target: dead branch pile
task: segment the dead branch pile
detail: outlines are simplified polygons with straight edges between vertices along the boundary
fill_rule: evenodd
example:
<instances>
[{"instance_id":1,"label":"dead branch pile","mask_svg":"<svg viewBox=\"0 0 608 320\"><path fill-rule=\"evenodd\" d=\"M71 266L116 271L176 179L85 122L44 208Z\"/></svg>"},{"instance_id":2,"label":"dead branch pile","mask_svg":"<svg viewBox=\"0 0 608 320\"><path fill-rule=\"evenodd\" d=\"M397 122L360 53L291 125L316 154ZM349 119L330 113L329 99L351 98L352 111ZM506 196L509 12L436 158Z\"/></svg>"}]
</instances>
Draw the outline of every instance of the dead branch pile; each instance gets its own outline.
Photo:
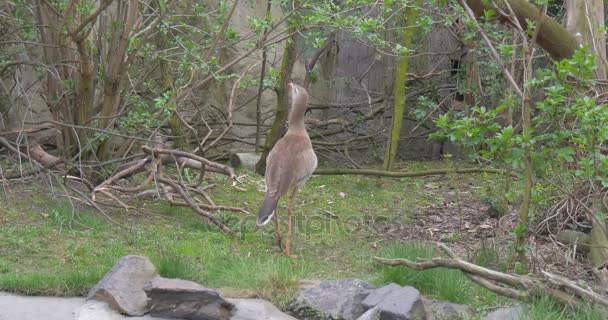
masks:
<instances>
[{"instance_id":1,"label":"dead branch pile","mask_svg":"<svg viewBox=\"0 0 608 320\"><path fill-rule=\"evenodd\" d=\"M593 183L589 183L585 186L581 185L571 190L562 187L562 192L567 196L551 208L547 217L539 223L536 229L536 233L545 233L558 242L571 248L573 252L583 253L590 258L591 266L586 266L595 277L599 285L608 292L608 231L606 223L606 215L608 208L608 189L593 188Z\"/></svg>"},{"instance_id":2,"label":"dead branch pile","mask_svg":"<svg viewBox=\"0 0 608 320\"><path fill-rule=\"evenodd\" d=\"M142 150L147 156L143 159L134 161L118 168L112 176L91 190L91 199L95 201L99 195L105 195L126 209L131 208L114 195L112 191L127 195L142 196L148 194L154 194L167 200L171 205L188 207L211 223L227 233L232 235L236 234L212 214L221 210L248 213L244 209L235 207L216 205L206 191L216 186L212 184L203 185L207 172L213 172L228 176L235 183L236 177L232 168L206 159L197 155L183 151L143 146ZM118 185L118 181L143 172L146 177L137 186L130 186ZM198 178L193 182L185 182L179 171L185 168L189 168L198 171ZM174 164L179 170L173 175L163 170L163 164ZM151 185L156 187L151 189Z\"/></svg>"},{"instance_id":3,"label":"dead branch pile","mask_svg":"<svg viewBox=\"0 0 608 320\"><path fill-rule=\"evenodd\" d=\"M57 180L68 181L79 181L90 190L90 197L84 200L94 206L101 205L118 206L127 209L132 209L120 195L136 197L148 195L155 195L168 201L171 205L188 207L214 225L230 235L236 234L213 214L222 211L230 211L248 213L244 209L236 207L217 205L206 192L216 184L205 184L206 176L209 172L228 176L236 184L236 177L232 167L211 161L203 157L188 152L154 147L141 146L145 157L119 166L110 177L96 186L90 183L86 178L70 175L61 158L50 155L39 145L15 147L4 138L0 137L0 144L15 155L14 159L21 164L28 161L35 169L26 171L20 169L9 172L0 171L0 180L18 179L45 171L55 176L62 176ZM199 173L195 181L186 182L181 173L185 167ZM128 178L141 174L146 176L142 179L130 179L130 181L141 181L132 186L121 183ZM179 170L162 170L167 166L174 165ZM110 199L110 202L104 202L102 198ZM82 198L85 193L78 193Z\"/></svg>"}]
</instances>

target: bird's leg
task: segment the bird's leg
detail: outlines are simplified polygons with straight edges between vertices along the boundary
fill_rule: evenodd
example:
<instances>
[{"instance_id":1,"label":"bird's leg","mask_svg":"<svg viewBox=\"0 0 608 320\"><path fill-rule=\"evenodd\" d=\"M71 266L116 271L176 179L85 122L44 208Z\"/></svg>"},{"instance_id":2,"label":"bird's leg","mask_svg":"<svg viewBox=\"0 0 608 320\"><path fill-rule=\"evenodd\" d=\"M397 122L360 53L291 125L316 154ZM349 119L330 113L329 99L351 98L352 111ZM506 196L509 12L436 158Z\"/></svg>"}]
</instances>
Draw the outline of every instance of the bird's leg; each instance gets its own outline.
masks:
<instances>
[{"instance_id":1,"label":"bird's leg","mask_svg":"<svg viewBox=\"0 0 608 320\"><path fill-rule=\"evenodd\" d=\"M288 207L288 225L287 230L286 249L285 254L290 257L290 241L291 231L292 211L293 207L295 203L296 197L298 193L298 187L294 187Z\"/></svg>"},{"instance_id":2,"label":"bird's leg","mask_svg":"<svg viewBox=\"0 0 608 320\"><path fill-rule=\"evenodd\" d=\"M277 244L282 251L282 237L280 229L279 221L277 211L277 209L275 209L274 218L276 229L275 233Z\"/></svg>"}]
</instances>

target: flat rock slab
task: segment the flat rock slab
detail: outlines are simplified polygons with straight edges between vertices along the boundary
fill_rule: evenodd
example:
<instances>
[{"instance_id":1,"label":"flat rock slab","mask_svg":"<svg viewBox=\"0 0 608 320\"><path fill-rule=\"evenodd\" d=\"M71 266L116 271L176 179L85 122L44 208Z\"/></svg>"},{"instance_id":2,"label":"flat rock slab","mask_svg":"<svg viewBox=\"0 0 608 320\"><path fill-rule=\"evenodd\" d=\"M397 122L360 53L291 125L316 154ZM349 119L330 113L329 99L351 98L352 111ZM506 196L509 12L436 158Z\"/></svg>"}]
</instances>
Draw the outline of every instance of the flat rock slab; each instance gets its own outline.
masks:
<instances>
[{"instance_id":1,"label":"flat rock slab","mask_svg":"<svg viewBox=\"0 0 608 320\"><path fill-rule=\"evenodd\" d=\"M234 309L230 320L298 320L284 313L271 303L265 300L259 299L226 299L231 303L235 305L235 309Z\"/></svg>"},{"instance_id":2,"label":"flat rock slab","mask_svg":"<svg viewBox=\"0 0 608 320\"><path fill-rule=\"evenodd\" d=\"M170 320L165 318L159 318L148 315L146 315L139 317L133 317L124 315L119 313L111 308L107 303L99 301L94 300L90 300L76 310L74 318L64 318L65 320L69 319L80 320Z\"/></svg>"},{"instance_id":3,"label":"flat rock slab","mask_svg":"<svg viewBox=\"0 0 608 320\"><path fill-rule=\"evenodd\" d=\"M74 318L74 311L85 303L85 298L48 297L36 297L16 295L4 292L0 292L0 320L68 320Z\"/></svg>"},{"instance_id":4,"label":"flat rock slab","mask_svg":"<svg viewBox=\"0 0 608 320\"><path fill-rule=\"evenodd\" d=\"M425 311L427 316L427 320L452 320L471 319L474 313L473 309L469 306L465 305L452 303L438 300L426 299L422 298Z\"/></svg>"},{"instance_id":5,"label":"flat rock slab","mask_svg":"<svg viewBox=\"0 0 608 320\"><path fill-rule=\"evenodd\" d=\"M303 320L347 319L356 319L363 314L366 310L361 303L374 288L373 286L366 282L356 279L342 279L344 280L328 281L313 283L308 287L300 290L297 297L289 303L288 310L297 318Z\"/></svg>"},{"instance_id":6,"label":"flat rock slab","mask_svg":"<svg viewBox=\"0 0 608 320\"><path fill-rule=\"evenodd\" d=\"M413 287L402 287L393 283L384 287L374 290L362 301L362 305L367 309L377 307L380 312L380 320L399 320L422 319L426 319L426 314L422 300L419 291Z\"/></svg>"},{"instance_id":7,"label":"flat rock slab","mask_svg":"<svg viewBox=\"0 0 608 320\"><path fill-rule=\"evenodd\" d=\"M177 318L193 320L226 320L230 318L231 312L235 306L220 296L218 292L204 287L197 283L190 281L178 279L169 279L160 277L156 277L151 282L146 285L144 289L149 299L150 314L158 317Z\"/></svg>"},{"instance_id":8,"label":"flat rock slab","mask_svg":"<svg viewBox=\"0 0 608 320\"><path fill-rule=\"evenodd\" d=\"M92 299L105 302L113 309L121 313L132 316L141 316L148 312L147 304L148 303L146 294L143 289L144 285L149 282L158 275L155 267L147 258L142 256L128 255L119 259L112 268L97 285L90 290L87 299Z\"/></svg>"},{"instance_id":9,"label":"flat rock slab","mask_svg":"<svg viewBox=\"0 0 608 320\"><path fill-rule=\"evenodd\" d=\"M507 307L499 308L482 318L482 320L518 320L523 318L523 307L519 306Z\"/></svg>"}]
</instances>

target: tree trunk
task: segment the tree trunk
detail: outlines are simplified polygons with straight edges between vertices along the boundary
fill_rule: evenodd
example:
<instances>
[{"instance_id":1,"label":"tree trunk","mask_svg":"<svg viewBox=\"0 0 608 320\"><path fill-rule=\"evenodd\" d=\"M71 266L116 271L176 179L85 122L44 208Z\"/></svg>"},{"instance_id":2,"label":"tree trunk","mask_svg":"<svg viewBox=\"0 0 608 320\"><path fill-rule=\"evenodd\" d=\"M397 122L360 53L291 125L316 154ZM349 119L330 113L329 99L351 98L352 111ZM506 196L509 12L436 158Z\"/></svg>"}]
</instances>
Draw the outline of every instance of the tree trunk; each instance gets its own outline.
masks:
<instances>
[{"instance_id":1,"label":"tree trunk","mask_svg":"<svg viewBox=\"0 0 608 320\"><path fill-rule=\"evenodd\" d=\"M590 49L596 56L597 73L596 75L598 79L606 79L607 66L606 59L606 41L605 37L600 31L604 26L604 13L602 0L567 0L565 4L566 6L566 29L582 44L589 45Z\"/></svg>"},{"instance_id":2,"label":"tree trunk","mask_svg":"<svg viewBox=\"0 0 608 320\"><path fill-rule=\"evenodd\" d=\"M406 100L406 81L409 58L409 55L402 55L399 59L395 81L394 110L392 121L390 137L387 143L383 168L387 171L392 171L395 162L402 124ZM415 30L416 20L418 13L418 9L422 4L422 0L417 0L412 6L407 8L404 19L404 25L405 29L402 36L402 45L406 48L410 48Z\"/></svg>"},{"instance_id":3,"label":"tree trunk","mask_svg":"<svg viewBox=\"0 0 608 320\"><path fill-rule=\"evenodd\" d=\"M130 0L127 2L120 2L116 5L121 6L117 11L117 18L114 20L124 22L110 28L111 36L108 61L105 70L105 79L103 91L103 99L99 123L99 129L108 130L113 126L121 99L121 94L123 87L123 79L128 69L129 65L126 58L127 49L131 31L133 30L138 14L138 0ZM100 144L97 150L97 159L102 160L107 160L111 158L112 143L112 139L109 135Z\"/></svg>"},{"instance_id":4,"label":"tree trunk","mask_svg":"<svg viewBox=\"0 0 608 320\"><path fill-rule=\"evenodd\" d=\"M71 79L72 68L61 61L67 61L74 60L73 51L65 46L65 38L58 28L60 20L51 7L52 5L44 1L39 0L35 1L36 7L36 21L39 26L38 30L40 34L43 52L42 60L44 64L50 66L43 85L44 89L44 97L54 121L59 123L64 122L69 123L73 118L70 113L71 109L71 104L68 98L69 94L63 88L61 79ZM71 128L64 126L58 126L56 135L57 147L61 154L65 156L71 156L70 148L72 145L72 132Z\"/></svg>"},{"instance_id":5,"label":"tree trunk","mask_svg":"<svg viewBox=\"0 0 608 320\"><path fill-rule=\"evenodd\" d=\"M277 141L280 139L282 130L287 117L289 105L289 97L287 88L291 78L291 76L296 59L296 34L294 33L285 43L280 73L275 90L277 97L277 107L273 124L265 142L264 150L259 161L257 163L255 167L255 171L260 174L264 174L266 166L266 159L269 153ZM291 25L288 32L291 33L296 29Z\"/></svg>"},{"instance_id":6,"label":"tree trunk","mask_svg":"<svg viewBox=\"0 0 608 320\"><path fill-rule=\"evenodd\" d=\"M575 37L564 27L550 17L543 13L537 7L525 0L485 1L487 0L457 0L462 5L463 1L467 3L477 17L484 17L484 10L493 10L498 16L498 20L502 23L512 24L508 17L500 14L499 10L493 5L496 4L502 12L510 13L509 6L513 11L518 21L524 29L528 27L528 21L537 22L539 29L536 41L554 60L560 60L570 58L579 45ZM577 3L581 0L575 0Z\"/></svg>"}]
</instances>

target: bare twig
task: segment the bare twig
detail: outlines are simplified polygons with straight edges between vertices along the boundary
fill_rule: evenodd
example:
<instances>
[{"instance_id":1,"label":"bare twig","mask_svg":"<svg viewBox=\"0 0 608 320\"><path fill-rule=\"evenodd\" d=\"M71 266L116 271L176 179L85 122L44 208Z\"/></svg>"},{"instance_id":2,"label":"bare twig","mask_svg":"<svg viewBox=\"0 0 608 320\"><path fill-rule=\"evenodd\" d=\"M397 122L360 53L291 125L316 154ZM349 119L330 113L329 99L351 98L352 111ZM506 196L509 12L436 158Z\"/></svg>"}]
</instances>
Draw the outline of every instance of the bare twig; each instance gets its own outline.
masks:
<instances>
[{"instance_id":1,"label":"bare twig","mask_svg":"<svg viewBox=\"0 0 608 320\"><path fill-rule=\"evenodd\" d=\"M202 149L202 153L204 154L220 140L224 137L227 132L232 128L233 124L232 125L233 105L236 88L246 74L248 72L255 66L261 62L260 60L256 63L251 65L242 72L240 76L233 85L230 96L229 101L227 118L227 122L226 126L218 136L210 143Z\"/></svg>"}]
</instances>

